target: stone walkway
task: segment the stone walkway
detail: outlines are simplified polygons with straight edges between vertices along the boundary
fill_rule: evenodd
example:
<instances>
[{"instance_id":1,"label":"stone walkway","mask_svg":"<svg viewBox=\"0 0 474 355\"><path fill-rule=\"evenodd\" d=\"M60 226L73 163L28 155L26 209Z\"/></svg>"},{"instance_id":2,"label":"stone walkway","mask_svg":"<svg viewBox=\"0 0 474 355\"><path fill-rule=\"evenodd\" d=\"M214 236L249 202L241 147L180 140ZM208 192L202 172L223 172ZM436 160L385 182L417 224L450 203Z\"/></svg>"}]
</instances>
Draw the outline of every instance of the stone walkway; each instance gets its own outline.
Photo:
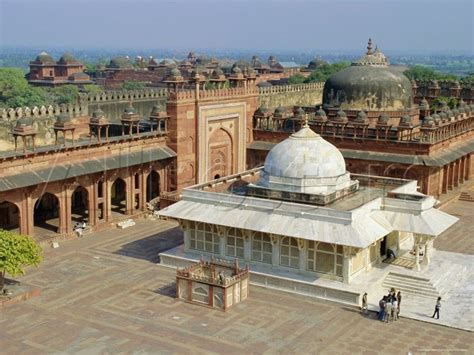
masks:
<instances>
[{"instance_id":1,"label":"stone walkway","mask_svg":"<svg viewBox=\"0 0 474 355\"><path fill-rule=\"evenodd\" d=\"M251 286L249 299L226 312L180 302L173 297L175 271L158 265L157 253L182 243L182 236L174 223L162 221L140 221L134 227L123 230L108 230L73 241L61 242L59 248L45 250L45 260L39 268L30 270L20 281L42 288L41 296L0 311L0 354L30 354L61 353L88 354L133 353L140 354L265 353L375 354L380 353L420 354L429 352L474 353L473 333L406 319L387 324L376 321L373 314L364 317L354 308L288 293Z\"/></svg>"}]
</instances>

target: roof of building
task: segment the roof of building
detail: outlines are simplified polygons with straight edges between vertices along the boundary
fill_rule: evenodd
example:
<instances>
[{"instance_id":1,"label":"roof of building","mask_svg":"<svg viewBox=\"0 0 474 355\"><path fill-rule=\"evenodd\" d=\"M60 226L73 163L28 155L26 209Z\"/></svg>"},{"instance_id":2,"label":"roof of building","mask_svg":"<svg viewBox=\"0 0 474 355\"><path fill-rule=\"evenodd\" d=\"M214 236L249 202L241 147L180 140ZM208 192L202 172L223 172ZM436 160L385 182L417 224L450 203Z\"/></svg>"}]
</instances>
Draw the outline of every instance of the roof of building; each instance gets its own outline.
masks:
<instances>
[{"instance_id":1,"label":"roof of building","mask_svg":"<svg viewBox=\"0 0 474 355\"><path fill-rule=\"evenodd\" d=\"M69 113L65 112L61 112L56 118L56 122L59 123L64 123L69 122L71 121L71 117L70 117Z\"/></svg>"},{"instance_id":2,"label":"roof of building","mask_svg":"<svg viewBox=\"0 0 474 355\"><path fill-rule=\"evenodd\" d=\"M424 234L434 236L438 235L455 223L457 219L433 208L436 199L416 192L416 181L380 178L388 181L378 184L371 182L360 191L348 196L347 200L337 201L329 207L319 207L312 205L239 195L228 192L217 192L207 188L208 183L183 190L181 201L159 211L160 216L165 217L211 224L277 235L286 236L359 248L365 248L395 230L410 231L419 231ZM390 188L394 191L401 191L400 195L390 199L388 204L384 207L385 199L382 199ZM230 177L224 182L231 185L244 177ZM407 223L400 227L397 222L404 219Z\"/></svg>"},{"instance_id":3,"label":"roof of building","mask_svg":"<svg viewBox=\"0 0 474 355\"><path fill-rule=\"evenodd\" d=\"M63 54L58 61L59 64L75 64L79 63L74 57L71 53L67 52Z\"/></svg>"},{"instance_id":4,"label":"roof of building","mask_svg":"<svg viewBox=\"0 0 474 355\"><path fill-rule=\"evenodd\" d=\"M363 66L351 66L332 75L325 83L323 91L323 104L327 107L341 107L342 109L359 110L363 109L378 110L399 110L412 108L412 88L409 79L402 73L391 68Z\"/></svg>"},{"instance_id":5,"label":"roof of building","mask_svg":"<svg viewBox=\"0 0 474 355\"><path fill-rule=\"evenodd\" d=\"M118 57L113 58L107 66L107 68L116 69L129 69L133 68L133 66L128 57L120 56Z\"/></svg>"},{"instance_id":6,"label":"roof of building","mask_svg":"<svg viewBox=\"0 0 474 355\"><path fill-rule=\"evenodd\" d=\"M87 74L83 72L78 72L71 74L68 78L68 79L73 80L79 80L83 81L86 80L90 80L90 76Z\"/></svg>"},{"instance_id":7,"label":"roof of building","mask_svg":"<svg viewBox=\"0 0 474 355\"><path fill-rule=\"evenodd\" d=\"M22 117L18 119L15 124L16 127L24 127L31 126L33 125L33 121L32 117Z\"/></svg>"},{"instance_id":8,"label":"roof of building","mask_svg":"<svg viewBox=\"0 0 474 355\"><path fill-rule=\"evenodd\" d=\"M278 63L284 68L299 68L302 66L293 61L283 61Z\"/></svg>"},{"instance_id":9,"label":"roof of building","mask_svg":"<svg viewBox=\"0 0 474 355\"><path fill-rule=\"evenodd\" d=\"M320 67L326 64L328 64L326 61L319 57L317 57L315 58L309 62L308 67L310 69L315 69Z\"/></svg>"},{"instance_id":10,"label":"roof of building","mask_svg":"<svg viewBox=\"0 0 474 355\"><path fill-rule=\"evenodd\" d=\"M92 118L97 119L105 117L105 115L104 111L103 111L99 108L97 108L97 109L93 111L92 116Z\"/></svg>"},{"instance_id":11,"label":"roof of building","mask_svg":"<svg viewBox=\"0 0 474 355\"><path fill-rule=\"evenodd\" d=\"M51 55L50 56L47 52L43 51L44 52L39 53L36 58L35 61L40 62L43 64L53 64L55 63L54 60Z\"/></svg>"},{"instance_id":12,"label":"roof of building","mask_svg":"<svg viewBox=\"0 0 474 355\"><path fill-rule=\"evenodd\" d=\"M323 93L323 102L326 107L340 107L344 109L359 110L365 109L376 110L395 110L410 109L413 103L412 96L412 85L410 81L402 72L388 67L388 62L385 57L377 48L375 52L372 51L372 43L369 38L368 50L364 57L358 61L352 63L350 67L343 69L329 77L324 86Z\"/></svg>"},{"instance_id":13,"label":"roof of building","mask_svg":"<svg viewBox=\"0 0 474 355\"><path fill-rule=\"evenodd\" d=\"M4 191L56 181L60 181L79 176L81 176L114 169L123 168L159 160L175 157L176 153L167 147L157 147L132 153L123 153L111 156L96 157L88 160L69 164L56 164L43 169L26 171L18 174L0 177L0 191Z\"/></svg>"},{"instance_id":14,"label":"roof of building","mask_svg":"<svg viewBox=\"0 0 474 355\"><path fill-rule=\"evenodd\" d=\"M267 188L278 190L292 191L313 194L326 194L347 187L350 182L350 178L346 171L345 161L340 151L333 145L325 140L318 134L311 130L306 122L300 130L276 145L269 151L264 164L264 173L257 185Z\"/></svg>"}]
</instances>

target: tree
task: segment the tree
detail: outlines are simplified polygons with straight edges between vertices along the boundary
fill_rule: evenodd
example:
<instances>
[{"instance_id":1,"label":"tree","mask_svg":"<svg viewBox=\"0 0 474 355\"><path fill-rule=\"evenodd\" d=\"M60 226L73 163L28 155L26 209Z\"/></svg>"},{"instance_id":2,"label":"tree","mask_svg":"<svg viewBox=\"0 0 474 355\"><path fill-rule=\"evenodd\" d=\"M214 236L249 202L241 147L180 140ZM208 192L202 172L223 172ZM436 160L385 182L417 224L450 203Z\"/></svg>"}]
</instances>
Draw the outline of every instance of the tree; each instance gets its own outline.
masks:
<instances>
[{"instance_id":1,"label":"tree","mask_svg":"<svg viewBox=\"0 0 474 355\"><path fill-rule=\"evenodd\" d=\"M288 78L288 83L291 84L303 84L305 81L305 77L300 74L296 74Z\"/></svg>"},{"instance_id":2,"label":"tree","mask_svg":"<svg viewBox=\"0 0 474 355\"><path fill-rule=\"evenodd\" d=\"M230 84L229 81L225 81L225 82L219 84L214 82L210 82L209 80L205 82L205 89L207 90L211 90L221 88L225 89L230 88Z\"/></svg>"},{"instance_id":3,"label":"tree","mask_svg":"<svg viewBox=\"0 0 474 355\"><path fill-rule=\"evenodd\" d=\"M330 76L350 66L350 62L346 61L336 62L338 63L328 64L324 64L315 70L306 78L305 82L309 83L310 82L323 82L327 80Z\"/></svg>"},{"instance_id":4,"label":"tree","mask_svg":"<svg viewBox=\"0 0 474 355\"><path fill-rule=\"evenodd\" d=\"M436 80L458 80L459 78L455 75L442 73L421 65L415 65L404 72L405 75L410 79L425 81Z\"/></svg>"},{"instance_id":5,"label":"tree","mask_svg":"<svg viewBox=\"0 0 474 355\"><path fill-rule=\"evenodd\" d=\"M450 109L453 109L457 107L458 101L457 99L453 97L451 98L443 96L437 96L432 102L430 108L433 110L437 110L440 106L441 103L443 103L447 104Z\"/></svg>"},{"instance_id":6,"label":"tree","mask_svg":"<svg viewBox=\"0 0 474 355\"><path fill-rule=\"evenodd\" d=\"M73 85L65 85L54 88L52 91L54 102L58 104L71 104L76 103L79 97L79 90L77 86Z\"/></svg>"},{"instance_id":7,"label":"tree","mask_svg":"<svg viewBox=\"0 0 474 355\"><path fill-rule=\"evenodd\" d=\"M91 84L87 84L83 86L86 93L93 96L99 94L100 94L104 91L103 88L97 85Z\"/></svg>"},{"instance_id":8,"label":"tree","mask_svg":"<svg viewBox=\"0 0 474 355\"><path fill-rule=\"evenodd\" d=\"M37 266L42 259L42 250L32 237L18 234L13 232L0 229L0 292L3 292L5 276L7 274L13 277L24 274L24 266Z\"/></svg>"},{"instance_id":9,"label":"tree","mask_svg":"<svg viewBox=\"0 0 474 355\"><path fill-rule=\"evenodd\" d=\"M131 81L124 81L124 83L122 85L122 89L127 90L139 90L145 88L145 84L141 82L135 81Z\"/></svg>"},{"instance_id":10,"label":"tree","mask_svg":"<svg viewBox=\"0 0 474 355\"><path fill-rule=\"evenodd\" d=\"M312 71L310 75L304 79L303 83L323 82L327 80L330 76L339 71L349 66L350 66L350 62L346 61L342 61L336 63L330 64L326 63L321 65L313 71ZM291 84L295 83L299 83L301 75L297 74L289 78L289 83Z\"/></svg>"},{"instance_id":11,"label":"tree","mask_svg":"<svg viewBox=\"0 0 474 355\"><path fill-rule=\"evenodd\" d=\"M464 84L474 84L474 73L471 73L469 74L465 77L461 79L461 83Z\"/></svg>"},{"instance_id":12,"label":"tree","mask_svg":"<svg viewBox=\"0 0 474 355\"><path fill-rule=\"evenodd\" d=\"M0 106L7 107L38 106L47 104L47 96L45 90L38 87L34 87L30 86L25 78L22 70L18 68L0 68Z\"/></svg>"}]
</instances>

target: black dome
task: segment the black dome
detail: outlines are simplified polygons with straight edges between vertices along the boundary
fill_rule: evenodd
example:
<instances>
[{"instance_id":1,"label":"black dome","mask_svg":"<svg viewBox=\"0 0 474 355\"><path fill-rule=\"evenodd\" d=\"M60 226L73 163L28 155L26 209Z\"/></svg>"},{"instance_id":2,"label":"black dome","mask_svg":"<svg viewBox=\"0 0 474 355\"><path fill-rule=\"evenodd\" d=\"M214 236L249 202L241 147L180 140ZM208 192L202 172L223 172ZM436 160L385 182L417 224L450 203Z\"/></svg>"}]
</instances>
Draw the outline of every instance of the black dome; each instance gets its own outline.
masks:
<instances>
[{"instance_id":1,"label":"black dome","mask_svg":"<svg viewBox=\"0 0 474 355\"><path fill-rule=\"evenodd\" d=\"M327 107L341 107L342 109L359 110L365 109L376 110L397 110L410 108L412 104L412 88L409 79L402 73L387 67L355 66L355 65L344 69L334 74L326 81L323 91L323 104Z\"/></svg>"}]
</instances>

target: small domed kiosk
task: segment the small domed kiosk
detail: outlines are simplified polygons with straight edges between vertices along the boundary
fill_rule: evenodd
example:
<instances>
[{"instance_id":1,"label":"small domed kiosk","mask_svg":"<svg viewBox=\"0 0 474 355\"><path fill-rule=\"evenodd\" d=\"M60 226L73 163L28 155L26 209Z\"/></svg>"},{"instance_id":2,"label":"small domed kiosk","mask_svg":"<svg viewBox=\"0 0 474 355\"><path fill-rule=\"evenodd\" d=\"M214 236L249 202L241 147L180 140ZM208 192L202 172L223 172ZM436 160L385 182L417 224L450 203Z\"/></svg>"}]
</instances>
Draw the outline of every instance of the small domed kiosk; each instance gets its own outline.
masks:
<instances>
[{"instance_id":1,"label":"small domed kiosk","mask_svg":"<svg viewBox=\"0 0 474 355\"><path fill-rule=\"evenodd\" d=\"M106 117L104 112L98 107L93 113L90 119L89 124L89 132L90 140L92 140L92 137L95 136L97 137L99 143L102 143L102 129L105 129L106 141L108 144L109 138L109 123Z\"/></svg>"},{"instance_id":2,"label":"small domed kiosk","mask_svg":"<svg viewBox=\"0 0 474 355\"><path fill-rule=\"evenodd\" d=\"M35 151L35 140L37 131L34 127L32 117L23 117L18 119L12 131L12 134L14 138L15 150L16 151L18 147L17 138L21 137L23 144L23 152L25 153L27 149L27 138L30 137L32 142L32 150Z\"/></svg>"},{"instance_id":3,"label":"small domed kiosk","mask_svg":"<svg viewBox=\"0 0 474 355\"><path fill-rule=\"evenodd\" d=\"M58 143L58 133L61 132L63 136L64 145L66 145L67 139L66 141L66 136L67 132L71 132L72 142L73 147L75 143L75 129L76 129L75 125L71 120L71 118L68 112L64 111L57 116L53 128L55 136L55 145L59 144Z\"/></svg>"}]
</instances>

